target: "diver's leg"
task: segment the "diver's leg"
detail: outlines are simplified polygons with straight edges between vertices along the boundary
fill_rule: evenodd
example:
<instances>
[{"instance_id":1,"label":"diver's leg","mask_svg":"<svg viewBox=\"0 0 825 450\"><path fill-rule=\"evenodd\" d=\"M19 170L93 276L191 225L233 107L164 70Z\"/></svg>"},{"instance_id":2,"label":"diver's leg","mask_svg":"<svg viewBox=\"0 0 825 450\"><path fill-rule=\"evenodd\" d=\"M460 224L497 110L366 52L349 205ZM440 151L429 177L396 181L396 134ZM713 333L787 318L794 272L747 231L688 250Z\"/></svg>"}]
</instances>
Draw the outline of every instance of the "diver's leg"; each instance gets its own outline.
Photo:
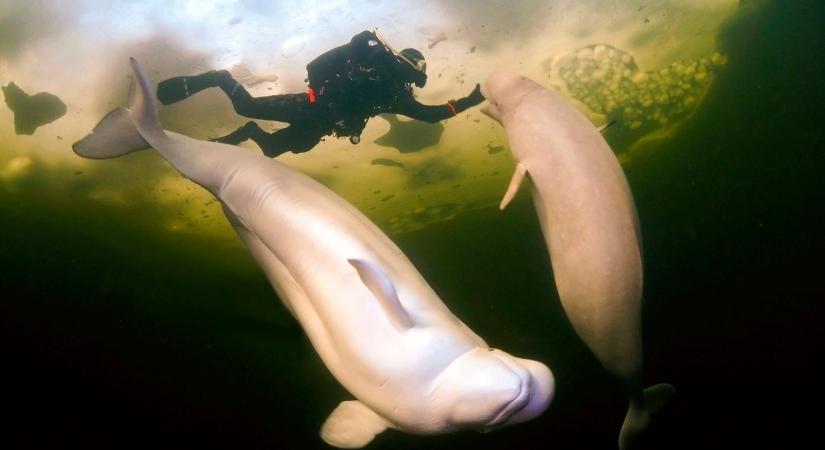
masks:
<instances>
[{"instance_id":1,"label":"diver's leg","mask_svg":"<svg viewBox=\"0 0 825 450\"><path fill-rule=\"evenodd\" d=\"M250 121L229 134L216 138L210 139L211 141L233 145L236 145L249 139L252 133L265 133L254 121Z\"/></svg>"},{"instance_id":2,"label":"diver's leg","mask_svg":"<svg viewBox=\"0 0 825 450\"><path fill-rule=\"evenodd\" d=\"M318 105L310 105L305 94L285 94L261 97L254 97L241 85L231 78L222 82L218 85L228 96L235 110L239 115L255 119L293 123L301 120L313 111L309 111Z\"/></svg>"},{"instance_id":3,"label":"diver's leg","mask_svg":"<svg viewBox=\"0 0 825 450\"><path fill-rule=\"evenodd\" d=\"M270 134L265 132L258 127L256 131L252 131L249 136L262 150L266 156L273 158L288 151L295 153L302 153L308 151L318 144L324 133L316 129L298 124L294 124Z\"/></svg>"},{"instance_id":4,"label":"diver's leg","mask_svg":"<svg viewBox=\"0 0 825 450\"><path fill-rule=\"evenodd\" d=\"M230 80L234 82L229 72L225 70L217 71L214 70L197 75L173 77L162 81L158 84L157 91L157 97L159 101L165 105L171 104L185 99L194 94L210 87L216 87L222 84L230 84Z\"/></svg>"},{"instance_id":5,"label":"diver's leg","mask_svg":"<svg viewBox=\"0 0 825 450\"><path fill-rule=\"evenodd\" d=\"M205 89L212 87L218 87L225 93L232 103L233 107L238 114L249 118L287 122L291 123L300 120L318 106L309 104L306 94L287 94L259 97L253 97L227 70L217 70L193 76L183 76L171 78L160 82L157 89L157 98L165 105L180 101Z\"/></svg>"}]
</instances>

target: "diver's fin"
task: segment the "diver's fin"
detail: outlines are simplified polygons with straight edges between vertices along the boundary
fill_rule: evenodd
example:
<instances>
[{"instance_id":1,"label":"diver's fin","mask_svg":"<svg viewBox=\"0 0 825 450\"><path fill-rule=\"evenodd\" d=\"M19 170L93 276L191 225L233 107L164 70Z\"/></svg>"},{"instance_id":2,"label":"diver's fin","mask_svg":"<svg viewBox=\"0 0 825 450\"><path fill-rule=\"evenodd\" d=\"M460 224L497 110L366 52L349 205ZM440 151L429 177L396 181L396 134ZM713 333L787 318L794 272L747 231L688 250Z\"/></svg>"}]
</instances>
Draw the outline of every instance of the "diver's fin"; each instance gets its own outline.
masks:
<instances>
[{"instance_id":1,"label":"diver's fin","mask_svg":"<svg viewBox=\"0 0 825 450\"><path fill-rule=\"evenodd\" d=\"M73 151L80 156L92 159L103 159L117 157L135 151L148 148L149 144L145 141L136 128L132 120L129 110L122 108L117 108L109 113L98 123L90 134L72 146Z\"/></svg>"},{"instance_id":2,"label":"diver's fin","mask_svg":"<svg viewBox=\"0 0 825 450\"><path fill-rule=\"evenodd\" d=\"M329 445L341 448L359 448L363 447L373 440L376 435L387 429L388 423L360 401L353 400L341 402L333 411L321 427L320 436Z\"/></svg>"},{"instance_id":3,"label":"diver's fin","mask_svg":"<svg viewBox=\"0 0 825 450\"><path fill-rule=\"evenodd\" d=\"M648 427L650 420L650 415L660 410L671 396L675 393L675 387L669 384L661 383L644 389L643 394L644 402L641 407L633 402L631 402L622 426L619 438L619 450L626 450L631 448L636 440Z\"/></svg>"},{"instance_id":4,"label":"diver's fin","mask_svg":"<svg viewBox=\"0 0 825 450\"><path fill-rule=\"evenodd\" d=\"M398 331L405 331L413 326L413 322L399 300L393 283L385 273L375 264L365 260L357 259L348 259L348 261L357 271L362 281L378 300L391 323Z\"/></svg>"},{"instance_id":5,"label":"diver's fin","mask_svg":"<svg viewBox=\"0 0 825 450\"><path fill-rule=\"evenodd\" d=\"M502 210L506 208L506 207L514 197L523 181L524 177L527 172L526 168L521 162L516 165L515 171L511 179L510 183L506 192L500 203L500 209Z\"/></svg>"}]
</instances>

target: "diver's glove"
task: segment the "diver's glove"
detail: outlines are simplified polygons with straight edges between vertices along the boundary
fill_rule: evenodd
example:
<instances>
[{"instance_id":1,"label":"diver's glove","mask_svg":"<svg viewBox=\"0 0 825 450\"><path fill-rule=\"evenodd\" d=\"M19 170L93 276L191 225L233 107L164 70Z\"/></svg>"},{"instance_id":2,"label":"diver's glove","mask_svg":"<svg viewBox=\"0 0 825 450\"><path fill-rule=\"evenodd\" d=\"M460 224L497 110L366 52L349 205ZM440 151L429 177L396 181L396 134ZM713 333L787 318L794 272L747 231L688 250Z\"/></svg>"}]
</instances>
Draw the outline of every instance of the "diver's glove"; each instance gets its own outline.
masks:
<instances>
[{"instance_id":1,"label":"diver's glove","mask_svg":"<svg viewBox=\"0 0 825 450\"><path fill-rule=\"evenodd\" d=\"M477 105L484 101L485 97L481 93L479 84L476 85L472 92L467 96L463 98L451 102L455 109L456 114L461 112L469 108Z\"/></svg>"}]
</instances>

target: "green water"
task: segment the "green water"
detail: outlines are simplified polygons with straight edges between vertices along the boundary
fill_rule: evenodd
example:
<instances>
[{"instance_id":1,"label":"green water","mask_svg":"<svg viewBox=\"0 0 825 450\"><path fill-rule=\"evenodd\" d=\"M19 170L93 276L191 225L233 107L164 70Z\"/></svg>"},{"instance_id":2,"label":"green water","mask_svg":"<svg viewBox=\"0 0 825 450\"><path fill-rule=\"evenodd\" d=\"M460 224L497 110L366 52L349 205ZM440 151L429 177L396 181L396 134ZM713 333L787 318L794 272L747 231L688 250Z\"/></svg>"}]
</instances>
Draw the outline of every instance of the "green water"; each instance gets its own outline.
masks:
<instances>
[{"instance_id":1,"label":"green water","mask_svg":"<svg viewBox=\"0 0 825 450\"><path fill-rule=\"evenodd\" d=\"M802 406L816 409L819 378L814 368L821 353L824 288L821 280L825 194L825 136L820 109L825 102L825 5L814 0L767 3L765 7L732 23L721 35L722 49L729 59L698 111L668 139L651 144L626 167L641 219L645 256L645 378L648 383L667 381L677 386L678 394L656 420L642 448L801 448L803 439L813 437L818 416L802 412ZM326 371L297 324L282 307L250 257L234 244L216 248L212 239L157 235L144 227L163 215L148 208L135 218L53 189L46 183L25 182L0 194L0 327L4 421L0 429L7 448L125 447L158 448L328 448L318 437L318 427L337 403L350 397ZM469 431L434 437L419 437L390 431L379 436L368 448L613 449L626 404L622 392L573 333L558 304L542 237L529 197L523 191L504 213L489 207L393 237L458 317L496 347L549 363L557 377L557 395L546 414L531 422L486 434ZM223 258L204 257L222 251Z\"/></svg>"}]
</instances>

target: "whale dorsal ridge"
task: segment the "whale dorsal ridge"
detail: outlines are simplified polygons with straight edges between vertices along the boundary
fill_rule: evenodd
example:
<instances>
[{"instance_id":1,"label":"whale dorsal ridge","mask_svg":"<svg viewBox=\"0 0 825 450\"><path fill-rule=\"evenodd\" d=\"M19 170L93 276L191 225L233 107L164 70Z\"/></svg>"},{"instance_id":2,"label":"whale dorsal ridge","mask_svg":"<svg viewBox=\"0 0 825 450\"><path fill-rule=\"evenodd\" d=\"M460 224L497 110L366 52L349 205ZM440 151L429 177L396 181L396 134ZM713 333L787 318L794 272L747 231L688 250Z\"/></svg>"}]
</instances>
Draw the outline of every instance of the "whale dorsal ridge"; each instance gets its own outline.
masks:
<instances>
[{"instance_id":1,"label":"whale dorsal ridge","mask_svg":"<svg viewBox=\"0 0 825 450\"><path fill-rule=\"evenodd\" d=\"M500 210L503 210L510 202L514 197L523 181L524 177L527 172L526 168L523 164L519 162L516 166L515 170L507 190L500 204Z\"/></svg>"},{"instance_id":2,"label":"whale dorsal ridge","mask_svg":"<svg viewBox=\"0 0 825 450\"><path fill-rule=\"evenodd\" d=\"M359 448L363 447L373 440L376 435L384 431L387 427L387 422L368 407L358 400L341 402L333 411L321 427L320 436L324 441L333 446L341 448Z\"/></svg>"},{"instance_id":3,"label":"whale dorsal ridge","mask_svg":"<svg viewBox=\"0 0 825 450\"><path fill-rule=\"evenodd\" d=\"M413 323L411 319L398 298L396 290L392 281L377 265L369 261L358 259L348 259L348 262L355 268L364 284L376 298L378 300L392 325L399 331L404 331L412 327Z\"/></svg>"}]
</instances>

